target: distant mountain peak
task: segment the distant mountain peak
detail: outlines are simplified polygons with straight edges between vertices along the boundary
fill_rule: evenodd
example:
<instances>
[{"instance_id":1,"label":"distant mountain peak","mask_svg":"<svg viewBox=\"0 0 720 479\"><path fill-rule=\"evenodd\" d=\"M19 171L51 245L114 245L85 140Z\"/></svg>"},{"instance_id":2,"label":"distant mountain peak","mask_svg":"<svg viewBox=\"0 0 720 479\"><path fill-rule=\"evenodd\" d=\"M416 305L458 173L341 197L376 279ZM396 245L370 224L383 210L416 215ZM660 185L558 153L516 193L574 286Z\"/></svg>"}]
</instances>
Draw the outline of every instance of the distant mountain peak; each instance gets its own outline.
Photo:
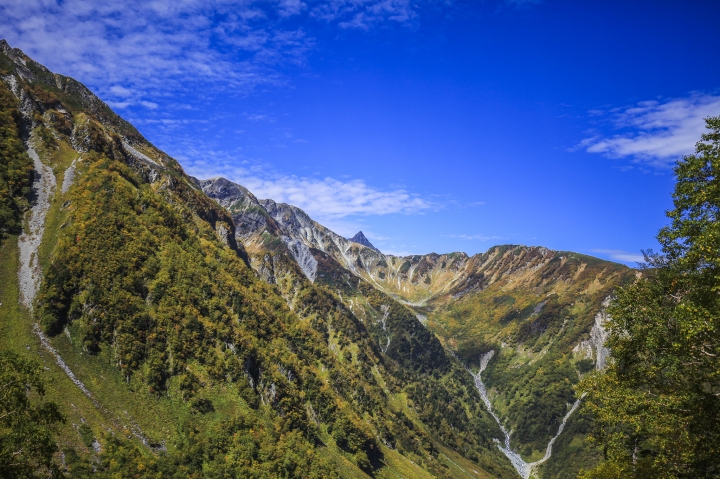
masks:
<instances>
[{"instance_id":1,"label":"distant mountain peak","mask_svg":"<svg viewBox=\"0 0 720 479\"><path fill-rule=\"evenodd\" d=\"M378 252L380 252L365 236L362 231L357 232L352 238L349 238L349 242L350 241L363 245L372 249Z\"/></svg>"}]
</instances>

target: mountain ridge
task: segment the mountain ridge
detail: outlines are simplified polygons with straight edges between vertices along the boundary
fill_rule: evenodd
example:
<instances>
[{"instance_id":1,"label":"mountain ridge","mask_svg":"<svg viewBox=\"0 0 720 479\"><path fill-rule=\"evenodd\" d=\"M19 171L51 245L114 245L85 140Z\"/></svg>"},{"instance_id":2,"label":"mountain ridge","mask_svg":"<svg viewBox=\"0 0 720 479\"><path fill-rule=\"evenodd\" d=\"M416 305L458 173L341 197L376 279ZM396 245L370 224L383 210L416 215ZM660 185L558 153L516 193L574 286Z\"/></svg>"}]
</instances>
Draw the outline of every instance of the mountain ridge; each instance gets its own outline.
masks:
<instances>
[{"instance_id":1,"label":"mountain ridge","mask_svg":"<svg viewBox=\"0 0 720 479\"><path fill-rule=\"evenodd\" d=\"M482 387L500 416L496 418L508 431L517 430L516 434L505 436L507 454L523 478L532 471L542 477L573 477L580 467L592 464L600 456L589 447L577 448L575 441L588 435L588 421L571 387L590 369L603 369L607 353L603 348L605 308L615 286L631 281L638 273L627 266L576 253L535 246L499 245L472 256L460 252L399 257L387 255L342 238L313 220L297 207L260 199L256 207L270 209L260 213L275 222L274 226L254 231L251 225L242 233L245 244L256 244L250 255L255 271L263 270L264 250L292 258L312 281L333 291L370 328L382 352L393 346L392 335L386 335L384 322L373 307L369 288L374 288L408 307L468 368L483 368ZM237 224L256 224L246 221L244 210L236 209L233 217ZM212 192L211 181L202 187L222 204L229 204L222 196ZM528 403L529 398L541 391L548 391L547 398ZM546 451L548 440L556 443L551 454ZM575 405L566 416L565 403ZM480 373L470 371L477 384ZM523 408L529 405L533 414L528 416ZM570 453L580 460L567 462ZM273 240L273 230L280 233ZM215 179L228 185L233 182ZM527 386L518 388L516 381Z\"/></svg>"},{"instance_id":2,"label":"mountain ridge","mask_svg":"<svg viewBox=\"0 0 720 479\"><path fill-rule=\"evenodd\" d=\"M43 189L49 208L40 226L45 234L29 255L18 255L21 239L14 233L2 238L0 264L4 321L0 322L0 348L39 359L54 382L47 394L69 418L58 435L65 473L73 477L124 477L132 474L189 477L207 474L239 476L378 477L512 477L511 466L491 443L499 428L479 403L479 395L461 367L406 307L364 284L354 283L372 301L363 312L382 321L362 320L323 283L314 284L293 257L312 250L291 237L281 240L272 234L313 228L312 220L299 210L269 201L261 203L241 187L215 182L237 198L224 208L201 191L199 181L186 175L176 161L149 143L79 82L54 74L15 49L0 53L0 94L7 95L1 132L24 137L22 154L37 153L36 169L59 186ZM38 295L23 306L17 270L31 258L27 265L39 282ZM245 213L246 223L234 221L232 209ZM250 231L259 233L245 243L237 240ZM379 334L388 347L378 347Z\"/></svg>"},{"instance_id":3,"label":"mountain ridge","mask_svg":"<svg viewBox=\"0 0 720 479\"><path fill-rule=\"evenodd\" d=\"M566 406L576 401L572 387L589 370L602 368L602 307L616 285L632 280L636 272L624 266L583 255L534 247L501 244L474 256L461 253L390 256L336 234L293 205L258 199L248 189L220 177L202 181L186 175L177 161L155 147L79 82L53 73L15 49L3 46L0 58L1 131L22 149L11 154L49 181L29 206L48 210L29 222L26 233L43 232L41 241L24 241L14 232L1 241L2 303L10 305L7 321L0 322L0 347L40 358L55 382L50 395L70 418L59 434L69 473L103 463L97 474L108 474L120 451L132 451L130 465L149 467L158 475L202 470L244 475L289 465L290 475L360 477L425 477L515 477L509 457L538 464L549 441L557 439L551 456L534 471L541 477L573 477L579 467L593 463L600 452L582 442L589 429L581 406L569 413ZM248 454L250 444L270 460L232 463L235 454ZM39 287L24 295L18 271L28 271ZM192 448L205 452L202 464L187 458ZM502 440L505 429L508 453L495 446L493 439Z\"/></svg>"}]
</instances>

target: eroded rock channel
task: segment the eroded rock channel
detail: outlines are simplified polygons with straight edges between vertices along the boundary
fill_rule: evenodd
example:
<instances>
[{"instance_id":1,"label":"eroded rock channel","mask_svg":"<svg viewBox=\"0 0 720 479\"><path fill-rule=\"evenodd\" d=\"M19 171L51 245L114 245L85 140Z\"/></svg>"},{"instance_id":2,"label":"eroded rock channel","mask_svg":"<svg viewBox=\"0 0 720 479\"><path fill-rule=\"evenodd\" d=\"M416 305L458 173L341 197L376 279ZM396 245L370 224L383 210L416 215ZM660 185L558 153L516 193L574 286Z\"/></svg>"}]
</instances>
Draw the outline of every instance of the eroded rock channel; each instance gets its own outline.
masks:
<instances>
[{"instance_id":1,"label":"eroded rock channel","mask_svg":"<svg viewBox=\"0 0 720 479\"><path fill-rule=\"evenodd\" d=\"M474 374L469 368L468 370L474 379L475 385L487 409L496 421L504 435L503 441L496 439L498 443L498 447L509 459L519 474L524 479L529 479L531 475L538 466L546 461L551 457L553 444L562 432L569 418L579 406L582 398L576 400L564 417L555 435L548 443L544 457L537 461L529 463L524 461L520 454L512 450L510 441L512 431L508 431L504 426L502 422L493 409L492 404L487 394L487 390L482 380L481 375L496 352L492 350L480 356L480 366L478 372Z\"/></svg>"}]
</instances>

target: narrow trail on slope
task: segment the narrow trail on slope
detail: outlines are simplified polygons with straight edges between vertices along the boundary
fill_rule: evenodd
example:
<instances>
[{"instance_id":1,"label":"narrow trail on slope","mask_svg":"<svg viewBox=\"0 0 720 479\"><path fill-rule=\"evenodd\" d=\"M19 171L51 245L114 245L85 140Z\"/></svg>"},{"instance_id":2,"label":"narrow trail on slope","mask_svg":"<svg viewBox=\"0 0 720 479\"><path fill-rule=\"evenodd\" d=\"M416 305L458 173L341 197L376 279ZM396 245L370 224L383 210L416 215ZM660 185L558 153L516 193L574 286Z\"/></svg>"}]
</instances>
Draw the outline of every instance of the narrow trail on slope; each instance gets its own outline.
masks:
<instances>
[{"instance_id":1,"label":"narrow trail on slope","mask_svg":"<svg viewBox=\"0 0 720 479\"><path fill-rule=\"evenodd\" d=\"M535 472L538 466L548 460L551 456L554 443L564 429L566 423L572 414L580 405L582 398L576 400L564 417L555 436L548 443L544 457L537 461L529 463L525 462L519 454L511 449L510 441L512 431L506 430L499 418L493 410L488 396L486 387L482 381L481 376L496 351L492 350L480 356L480 367L476 375L470 369L466 367L467 371L473 376L476 387L488 411L496 421L504 435L504 444L498 444L498 448L506 455L522 478L527 479ZM501 441L495 439L498 443Z\"/></svg>"},{"instance_id":2,"label":"narrow trail on slope","mask_svg":"<svg viewBox=\"0 0 720 479\"><path fill-rule=\"evenodd\" d=\"M20 263L18 271L18 279L20 292L19 302L26 307L34 319L34 300L39 288L42 273L39 262L39 250L45 230L45 220L50 207L50 201L56 189L56 179L51 169L42 162L33 147L28 143L28 154L33 161L34 175L33 187L34 203L31 209L26 231L18 238ZM36 322L33 328L42 345L53 357L58 366L63 370L68 377L90 400L94 406L107 415L118 429L127 429L148 448L150 444L138 425L130 418L130 426L124 425L104 408L83 383L76 376L64 361L57 350L50 344L49 339L45 336ZM74 168L72 174L74 178Z\"/></svg>"}]
</instances>

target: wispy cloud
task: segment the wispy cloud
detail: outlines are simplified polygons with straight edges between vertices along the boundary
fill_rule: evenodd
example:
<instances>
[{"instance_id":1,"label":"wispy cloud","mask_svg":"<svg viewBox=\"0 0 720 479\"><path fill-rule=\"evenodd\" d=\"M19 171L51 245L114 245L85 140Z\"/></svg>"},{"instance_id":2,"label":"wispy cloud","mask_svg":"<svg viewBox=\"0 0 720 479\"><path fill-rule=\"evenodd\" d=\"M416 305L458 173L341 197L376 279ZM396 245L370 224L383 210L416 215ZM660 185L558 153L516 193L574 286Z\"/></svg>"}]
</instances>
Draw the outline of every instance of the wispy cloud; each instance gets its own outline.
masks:
<instances>
[{"instance_id":1,"label":"wispy cloud","mask_svg":"<svg viewBox=\"0 0 720 479\"><path fill-rule=\"evenodd\" d=\"M431 208L433 205L428 201L401 189L382 190L368 185L362 180L355 179L343 181L328 177L320 179L291 176L282 176L267 178L247 176L241 179L242 184L259 196L294 205L319 218L335 218L353 215L381 215L394 213L415 214Z\"/></svg>"},{"instance_id":2,"label":"wispy cloud","mask_svg":"<svg viewBox=\"0 0 720 479\"><path fill-rule=\"evenodd\" d=\"M238 94L245 94L261 85L284 84L283 68L292 65L304 65L308 52L314 48L315 40L307 31L320 22L343 28L367 28L387 22L406 23L416 17L416 3L409 0L333 0L329 2L289 0L128 0L121 2L86 0L29 0L20 2L0 2L0 36L55 71L70 75L85 83L120 108L142 103L146 96L210 81Z\"/></svg>"},{"instance_id":3,"label":"wispy cloud","mask_svg":"<svg viewBox=\"0 0 720 479\"><path fill-rule=\"evenodd\" d=\"M355 223L337 221L343 218L355 216L398 214L419 214L432 209L438 209L440 205L402 188L392 187L385 188L373 186L360 179L340 179L329 177L309 177L290 175L275 171L272 167L259 162L240 159L241 151L236 154L204 148L193 149L189 147L184 149L190 156L179 158L190 175L202 178L222 176L246 187L259 198L267 198L299 207L315 219L327 225L332 225L344 234L355 234L348 232L357 227Z\"/></svg>"},{"instance_id":4,"label":"wispy cloud","mask_svg":"<svg viewBox=\"0 0 720 479\"><path fill-rule=\"evenodd\" d=\"M75 77L93 87L108 99L137 104L150 92L163 92L200 82L216 82L240 92L247 91L258 85L281 81L275 67L281 63L302 62L312 42L301 27L285 28L279 16L280 12L300 11L288 1L261 3L271 8L262 10L253 1L213 0L171 0L108 2L89 0L68 0L61 2L38 0L0 3L0 15L3 19L0 35L52 69Z\"/></svg>"},{"instance_id":5,"label":"wispy cloud","mask_svg":"<svg viewBox=\"0 0 720 479\"><path fill-rule=\"evenodd\" d=\"M628 157L635 162L658 168L667 168L683 156L693 152L695 143L700 140L700 135L706 131L704 118L720 115L720 94L697 93L688 97L657 101L645 101L628 108L610 110L604 114L608 115L614 127L623 131L613 136L598 135L584 139L578 146L591 153L601 153L613 158ZM604 113L594 109L591 113L596 117Z\"/></svg>"},{"instance_id":6,"label":"wispy cloud","mask_svg":"<svg viewBox=\"0 0 720 479\"><path fill-rule=\"evenodd\" d=\"M622 262L627 263L640 263L644 262L644 257L642 254L624 251L623 250L605 249L592 249L593 252L605 255L611 259Z\"/></svg>"},{"instance_id":7,"label":"wispy cloud","mask_svg":"<svg viewBox=\"0 0 720 479\"><path fill-rule=\"evenodd\" d=\"M409 0L331 0L323 2L317 2L311 10L311 15L316 18L331 22L336 22L342 28L353 28L366 30L379 24L388 22L399 23L407 23L417 18L417 3Z\"/></svg>"},{"instance_id":8,"label":"wispy cloud","mask_svg":"<svg viewBox=\"0 0 720 479\"><path fill-rule=\"evenodd\" d=\"M445 237L462 239L467 240L487 241L492 240L499 240L504 238L500 236L495 236L476 234L477 235L460 234L455 235L444 235Z\"/></svg>"}]
</instances>

